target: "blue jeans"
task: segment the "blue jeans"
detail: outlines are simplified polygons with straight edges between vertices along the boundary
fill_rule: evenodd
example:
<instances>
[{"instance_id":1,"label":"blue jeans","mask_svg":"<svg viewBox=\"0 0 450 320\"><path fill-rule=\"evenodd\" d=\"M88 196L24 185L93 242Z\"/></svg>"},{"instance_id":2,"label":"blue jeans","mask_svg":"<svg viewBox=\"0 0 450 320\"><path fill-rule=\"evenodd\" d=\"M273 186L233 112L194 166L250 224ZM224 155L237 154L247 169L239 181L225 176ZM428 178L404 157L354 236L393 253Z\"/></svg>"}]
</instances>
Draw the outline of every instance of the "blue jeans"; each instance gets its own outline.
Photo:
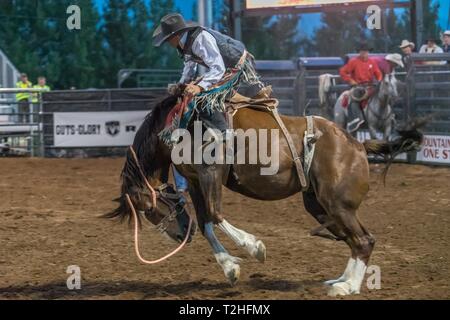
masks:
<instances>
[{"instance_id":1,"label":"blue jeans","mask_svg":"<svg viewBox=\"0 0 450 320\"><path fill-rule=\"evenodd\" d=\"M174 166L173 165L173 170L176 188L178 192L183 192L188 190L188 184L186 179L182 176L180 174Z\"/></svg>"}]
</instances>

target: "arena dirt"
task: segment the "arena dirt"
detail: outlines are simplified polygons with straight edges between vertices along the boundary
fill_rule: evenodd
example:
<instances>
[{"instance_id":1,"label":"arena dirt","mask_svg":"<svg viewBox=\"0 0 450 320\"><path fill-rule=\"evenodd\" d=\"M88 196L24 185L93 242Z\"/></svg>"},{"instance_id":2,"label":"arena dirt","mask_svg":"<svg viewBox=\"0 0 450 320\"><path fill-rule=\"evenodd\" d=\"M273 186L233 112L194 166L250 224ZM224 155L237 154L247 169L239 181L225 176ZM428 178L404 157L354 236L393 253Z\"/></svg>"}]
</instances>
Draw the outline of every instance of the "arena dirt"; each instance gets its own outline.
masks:
<instances>
[{"instance_id":1,"label":"arena dirt","mask_svg":"<svg viewBox=\"0 0 450 320\"><path fill-rule=\"evenodd\" d=\"M309 236L309 231L318 225L304 210L300 195L278 202L258 202L225 190L224 213L231 223L261 238L267 246L268 258L265 264L256 263L218 231L218 235L232 254L243 258L240 281L234 288L228 285L207 244L200 234L196 234L194 241L178 255L157 266L148 266L140 264L134 254L131 228L98 217L116 206L111 200L119 195L119 174L124 159L54 160L30 159L1 159L0 206L0 299L328 299L322 281L338 277L343 271L350 253L345 244ZM359 213L362 220L378 240L371 264L381 267L381 290L369 290L364 286L361 295L341 299L450 299L450 169L396 164L392 167L385 188L380 181L376 166L372 166L371 190ZM144 256L149 259L158 257L174 248L174 244L160 235L149 225L142 232L142 245ZM80 291L69 291L66 286L67 268L70 264L81 267L82 287Z\"/></svg>"}]
</instances>

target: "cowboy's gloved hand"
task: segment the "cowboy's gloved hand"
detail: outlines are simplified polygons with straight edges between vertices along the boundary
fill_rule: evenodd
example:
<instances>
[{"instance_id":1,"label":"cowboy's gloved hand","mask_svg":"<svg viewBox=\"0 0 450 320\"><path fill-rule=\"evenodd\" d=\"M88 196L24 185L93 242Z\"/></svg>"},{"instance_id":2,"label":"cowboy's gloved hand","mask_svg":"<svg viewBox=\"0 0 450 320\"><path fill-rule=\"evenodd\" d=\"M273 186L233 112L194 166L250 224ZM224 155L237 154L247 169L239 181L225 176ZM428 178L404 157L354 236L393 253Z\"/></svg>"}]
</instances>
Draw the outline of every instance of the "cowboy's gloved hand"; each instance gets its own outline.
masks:
<instances>
[{"instance_id":1,"label":"cowboy's gloved hand","mask_svg":"<svg viewBox=\"0 0 450 320\"><path fill-rule=\"evenodd\" d=\"M351 86L355 86L359 84L354 80L350 80L350 82L349 82Z\"/></svg>"},{"instance_id":2,"label":"cowboy's gloved hand","mask_svg":"<svg viewBox=\"0 0 450 320\"><path fill-rule=\"evenodd\" d=\"M169 84L168 89L168 94L176 96L181 95L182 91L182 84L180 83L176 83L178 84Z\"/></svg>"},{"instance_id":3,"label":"cowboy's gloved hand","mask_svg":"<svg viewBox=\"0 0 450 320\"><path fill-rule=\"evenodd\" d=\"M192 84L188 84L185 89L185 93L188 95L194 96L198 94L202 91L202 88L199 86Z\"/></svg>"}]
</instances>

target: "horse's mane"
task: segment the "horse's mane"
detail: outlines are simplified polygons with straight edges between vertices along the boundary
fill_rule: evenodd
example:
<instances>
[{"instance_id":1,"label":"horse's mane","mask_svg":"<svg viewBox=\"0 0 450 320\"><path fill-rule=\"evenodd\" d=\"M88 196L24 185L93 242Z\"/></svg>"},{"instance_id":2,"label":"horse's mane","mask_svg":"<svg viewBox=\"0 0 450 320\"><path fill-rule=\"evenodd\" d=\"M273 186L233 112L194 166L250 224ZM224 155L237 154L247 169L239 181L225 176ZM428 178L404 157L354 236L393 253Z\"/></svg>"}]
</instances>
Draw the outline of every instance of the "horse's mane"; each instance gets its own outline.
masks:
<instances>
[{"instance_id":1,"label":"horse's mane","mask_svg":"<svg viewBox=\"0 0 450 320\"><path fill-rule=\"evenodd\" d=\"M163 128L168 114L177 101L177 96L169 96L156 104L152 110L145 118L143 123L136 133L133 145L135 151L141 167L147 177L153 175L157 170L161 169L162 164L157 157L159 155L158 148L160 141L158 135ZM137 165L129 148L126 155L126 160L121 173L121 182L122 180L120 203L119 207L113 211L103 216L106 218L119 218L123 221L127 216L131 217L129 209L124 198L125 194L132 194L136 192L136 189L141 189L145 187L145 183Z\"/></svg>"}]
</instances>

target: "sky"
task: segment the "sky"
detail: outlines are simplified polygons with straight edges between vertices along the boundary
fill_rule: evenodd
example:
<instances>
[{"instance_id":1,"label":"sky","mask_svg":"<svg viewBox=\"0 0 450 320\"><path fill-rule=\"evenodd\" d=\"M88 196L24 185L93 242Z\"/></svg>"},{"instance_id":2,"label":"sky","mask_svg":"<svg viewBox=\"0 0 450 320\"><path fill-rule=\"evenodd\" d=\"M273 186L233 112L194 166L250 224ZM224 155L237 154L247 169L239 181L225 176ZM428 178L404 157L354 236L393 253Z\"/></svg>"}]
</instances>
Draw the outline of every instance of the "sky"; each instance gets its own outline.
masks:
<instances>
[{"instance_id":1,"label":"sky","mask_svg":"<svg viewBox=\"0 0 450 320\"><path fill-rule=\"evenodd\" d=\"M306 14L302 15L302 19L300 23L300 28L301 32L310 35L316 28L320 27L320 14ZM439 23L442 29L450 29L448 18L450 10L450 0L436 0L434 1L440 3L440 18ZM175 0L176 7L179 8L186 19L192 19L192 9L194 4L198 0ZM105 0L96 0L98 7L101 8ZM152 0L146 0L149 2Z\"/></svg>"}]
</instances>

